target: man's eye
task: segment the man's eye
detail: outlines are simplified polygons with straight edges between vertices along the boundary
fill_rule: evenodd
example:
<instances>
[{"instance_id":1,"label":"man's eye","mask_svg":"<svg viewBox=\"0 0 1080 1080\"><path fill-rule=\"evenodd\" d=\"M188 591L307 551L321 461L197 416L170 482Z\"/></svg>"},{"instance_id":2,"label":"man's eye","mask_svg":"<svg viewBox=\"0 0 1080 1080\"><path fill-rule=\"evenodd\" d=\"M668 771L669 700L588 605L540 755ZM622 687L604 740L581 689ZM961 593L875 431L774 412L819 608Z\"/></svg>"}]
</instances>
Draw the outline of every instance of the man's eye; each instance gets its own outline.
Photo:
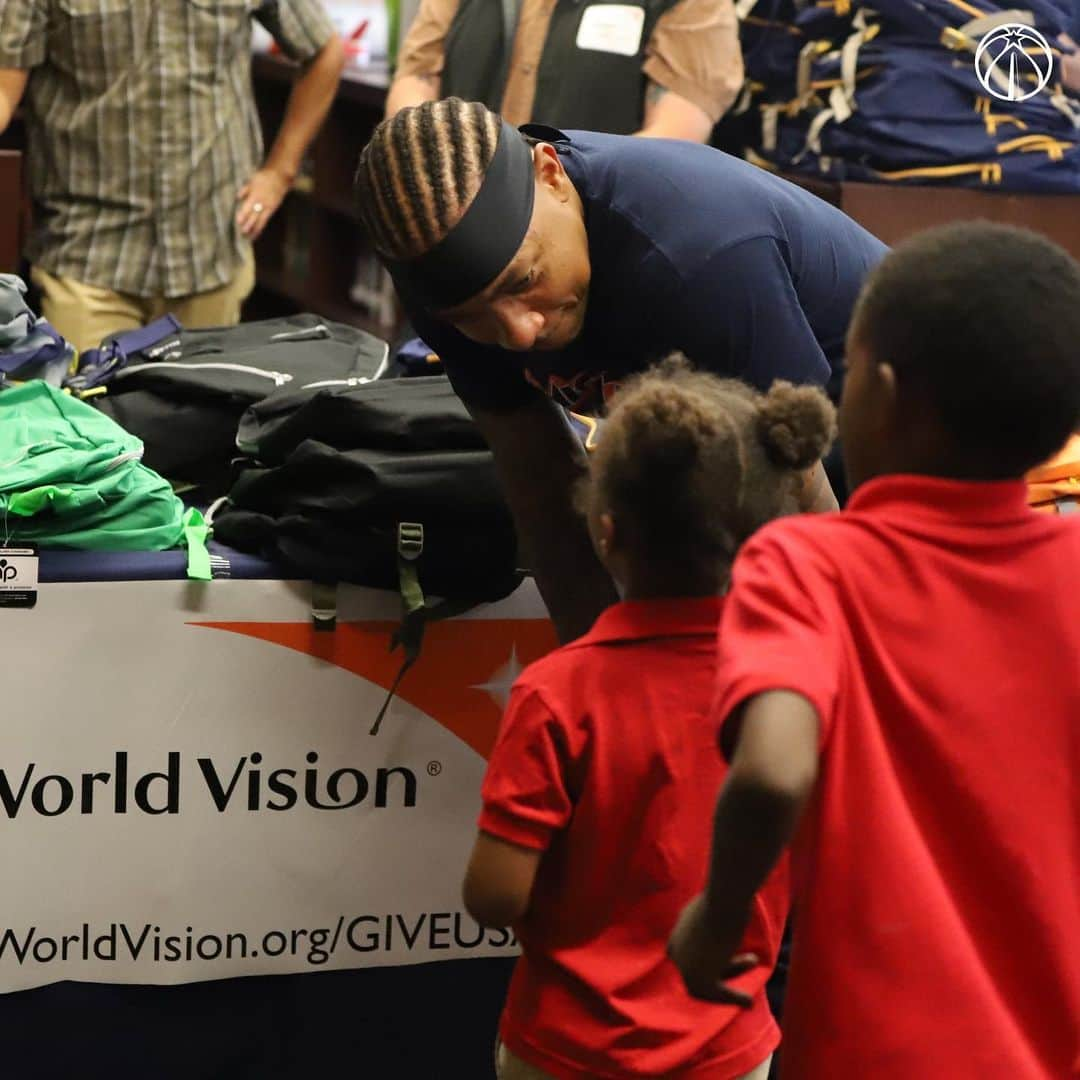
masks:
<instances>
[{"instance_id":1,"label":"man's eye","mask_svg":"<svg viewBox=\"0 0 1080 1080\"><path fill-rule=\"evenodd\" d=\"M535 270L531 268L528 273L514 284L512 291L516 293L524 292L532 285L535 279Z\"/></svg>"}]
</instances>

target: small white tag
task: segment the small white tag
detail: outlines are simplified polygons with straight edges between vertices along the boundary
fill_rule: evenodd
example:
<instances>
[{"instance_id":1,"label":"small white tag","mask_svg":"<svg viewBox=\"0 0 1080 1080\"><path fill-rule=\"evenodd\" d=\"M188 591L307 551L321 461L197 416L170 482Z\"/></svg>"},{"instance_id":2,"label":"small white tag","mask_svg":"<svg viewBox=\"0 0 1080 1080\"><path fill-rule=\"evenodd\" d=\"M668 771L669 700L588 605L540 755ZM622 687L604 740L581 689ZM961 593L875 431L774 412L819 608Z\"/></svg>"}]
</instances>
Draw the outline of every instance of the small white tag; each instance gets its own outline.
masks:
<instances>
[{"instance_id":1,"label":"small white tag","mask_svg":"<svg viewBox=\"0 0 1080 1080\"><path fill-rule=\"evenodd\" d=\"M631 56L636 55L640 48L645 16L644 8L628 4L594 4L585 9L580 22L576 42L577 48Z\"/></svg>"},{"instance_id":2,"label":"small white tag","mask_svg":"<svg viewBox=\"0 0 1080 1080\"><path fill-rule=\"evenodd\" d=\"M35 547L0 547L0 607L33 607L36 601L38 578L38 555Z\"/></svg>"}]
</instances>

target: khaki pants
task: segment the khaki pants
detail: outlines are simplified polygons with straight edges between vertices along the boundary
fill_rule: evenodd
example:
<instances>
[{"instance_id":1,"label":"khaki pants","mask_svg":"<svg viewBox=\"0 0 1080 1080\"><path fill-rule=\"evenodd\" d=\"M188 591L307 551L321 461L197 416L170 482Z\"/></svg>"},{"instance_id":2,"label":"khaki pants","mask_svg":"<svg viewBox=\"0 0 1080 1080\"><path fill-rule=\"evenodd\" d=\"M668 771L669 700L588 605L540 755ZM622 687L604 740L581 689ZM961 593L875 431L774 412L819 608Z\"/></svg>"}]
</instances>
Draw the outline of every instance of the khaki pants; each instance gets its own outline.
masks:
<instances>
[{"instance_id":1,"label":"khaki pants","mask_svg":"<svg viewBox=\"0 0 1080 1080\"><path fill-rule=\"evenodd\" d=\"M510 1052L500 1040L496 1048L496 1073L499 1080L550 1080L548 1074L518 1058ZM771 1056L739 1080L766 1080L771 1062Z\"/></svg>"},{"instance_id":2,"label":"khaki pants","mask_svg":"<svg viewBox=\"0 0 1080 1080\"><path fill-rule=\"evenodd\" d=\"M175 314L184 328L233 325L239 322L241 306L254 287L254 258L249 247L234 279L219 288L191 296L168 299L162 296L138 297L79 282L69 277L58 277L36 267L32 271L32 279L42 293L42 314L60 334L81 352L98 346L107 335L141 327L168 313Z\"/></svg>"}]
</instances>

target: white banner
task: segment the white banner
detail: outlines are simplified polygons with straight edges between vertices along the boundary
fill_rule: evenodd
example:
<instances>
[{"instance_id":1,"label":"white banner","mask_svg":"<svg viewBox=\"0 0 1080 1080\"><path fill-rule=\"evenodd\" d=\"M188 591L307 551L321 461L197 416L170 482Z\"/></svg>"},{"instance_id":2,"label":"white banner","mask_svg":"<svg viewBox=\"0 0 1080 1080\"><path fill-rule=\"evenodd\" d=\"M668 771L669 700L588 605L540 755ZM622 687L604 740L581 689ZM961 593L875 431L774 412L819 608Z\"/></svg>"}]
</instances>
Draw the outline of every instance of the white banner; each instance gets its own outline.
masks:
<instances>
[{"instance_id":1,"label":"white banner","mask_svg":"<svg viewBox=\"0 0 1080 1080\"><path fill-rule=\"evenodd\" d=\"M511 954L516 947L509 932L481 930L460 907L460 884L475 828L483 770L510 684L521 667L554 646L554 633L531 584L502 603L429 628L422 653L374 736L369 731L402 658L387 647L399 606L394 596L360 589L341 589L337 629L318 633L310 616L310 587L299 583L221 580L202 585L171 581L42 585L34 610L0 609L5 678L0 756L0 856L6 877L0 921L0 993L67 979L150 984Z\"/></svg>"}]
</instances>

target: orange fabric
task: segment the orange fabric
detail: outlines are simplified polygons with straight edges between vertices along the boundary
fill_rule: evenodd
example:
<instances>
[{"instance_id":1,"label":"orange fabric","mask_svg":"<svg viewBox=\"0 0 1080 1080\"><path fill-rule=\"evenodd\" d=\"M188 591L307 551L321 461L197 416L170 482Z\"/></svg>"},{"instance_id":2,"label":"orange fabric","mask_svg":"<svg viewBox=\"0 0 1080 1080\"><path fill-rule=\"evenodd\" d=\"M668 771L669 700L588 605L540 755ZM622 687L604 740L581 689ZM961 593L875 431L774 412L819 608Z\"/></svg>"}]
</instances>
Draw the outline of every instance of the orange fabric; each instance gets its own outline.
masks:
<instances>
[{"instance_id":1,"label":"orange fabric","mask_svg":"<svg viewBox=\"0 0 1080 1080\"><path fill-rule=\"evenodd\" d=\"M1061 480L1080 475L1080 434L1075 434L1069 439L1061 450L1042 465L1031 470L1027 476L1028 483Z\"/></svg>"},{"instance_id":2,"label":"orange fabric","mask_svg":"<svg viewBox=\"0 0 1080 1080\"><path fill-rule=\"evenodd\" d=\"M425 713L487 759L496 740L505 694L521 667L545 655L558 645L552 624L546 619L455 619L428 625L419 659L400 685L397 696ZM401 652L388 649L388 642L399 624L389 621L339 621L334 633L320 633L309 620L301 623L275 622L198 622L191 625L242 634L310 655L319 661L341 667L388 690L401 667Z\"/></svg>"},{"instance_id":3,"label":"orange fabric","mask_svg":"<svg viewBox=\"0 0 1080 1080\"><path fill-rule=\"evenodd\" d=\"M1046 512L1055 512L1057 500L1070 497L1080 499L1080 434L1072 436L1062 449L1046 462L1027 473L1028 504Z\"/></svg>"}]
</instances>

